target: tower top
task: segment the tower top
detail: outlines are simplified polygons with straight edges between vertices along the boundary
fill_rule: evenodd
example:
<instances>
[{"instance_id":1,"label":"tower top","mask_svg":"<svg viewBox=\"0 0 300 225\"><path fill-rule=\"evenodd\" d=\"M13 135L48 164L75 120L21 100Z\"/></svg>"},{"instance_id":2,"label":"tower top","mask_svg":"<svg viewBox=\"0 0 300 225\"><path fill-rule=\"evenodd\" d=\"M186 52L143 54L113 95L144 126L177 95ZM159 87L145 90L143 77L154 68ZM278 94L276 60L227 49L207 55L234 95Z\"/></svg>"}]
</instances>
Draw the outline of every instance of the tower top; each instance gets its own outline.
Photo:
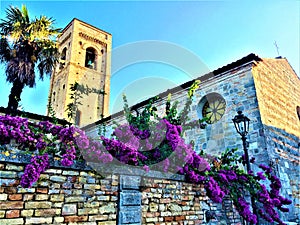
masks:
<instances>
[{"instance_id":1,"label":"tower top","mask_svg":"<svg viewBox=\"0 0 300 225\"><path fill-rule=\"evenodd\" d=\"M62 31L63 34L75 21L76 21L82 24L83 25L84 25L93 29L95 29L105 33L109 35L113 35L112 34L101 29L92 25L81 20L77 18L73 18L66 26Z\"/></svg>"}]
</instances>

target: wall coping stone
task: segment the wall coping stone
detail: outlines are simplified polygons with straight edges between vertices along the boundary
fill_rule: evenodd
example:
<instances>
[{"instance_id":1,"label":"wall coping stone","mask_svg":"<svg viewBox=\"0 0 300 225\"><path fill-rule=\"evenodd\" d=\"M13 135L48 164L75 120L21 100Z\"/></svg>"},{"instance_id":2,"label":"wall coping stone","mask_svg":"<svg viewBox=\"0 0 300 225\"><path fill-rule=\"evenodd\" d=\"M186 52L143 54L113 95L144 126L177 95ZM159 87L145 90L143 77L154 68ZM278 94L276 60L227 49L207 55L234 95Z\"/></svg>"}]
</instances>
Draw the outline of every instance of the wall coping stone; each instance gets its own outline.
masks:
<instances>
[{"instance_id":1,"label":"wall coping stone","mask_svg":"<svg viewBox=\"0 0 300 225\"><path fill-rule=\"evenodd\" d=\"M112 164L114 163L108 164L102 164L98 163L96 164L88 162L89 166L84 160L83 162L75 161L73 165L68 167L60 165L60 159L56 159L49 155L50 167L52 169L62 168L67 170L94 171L98 172L101 176L112 175L129 175L143 177L148 178L152 178L172 180L179 181L185 181L185 176L183 175L165 172L151 170L147 172L143 169L139 167L128 165L123 165L123 166ZM25 165L30 163L31 155L27 154L23 151L9 145L2 145L0 148L0 163L12 163ZM97 168L96 170L93 168ZM34 154L34 152L31 153Z\"/></svg>"}]
</instances>

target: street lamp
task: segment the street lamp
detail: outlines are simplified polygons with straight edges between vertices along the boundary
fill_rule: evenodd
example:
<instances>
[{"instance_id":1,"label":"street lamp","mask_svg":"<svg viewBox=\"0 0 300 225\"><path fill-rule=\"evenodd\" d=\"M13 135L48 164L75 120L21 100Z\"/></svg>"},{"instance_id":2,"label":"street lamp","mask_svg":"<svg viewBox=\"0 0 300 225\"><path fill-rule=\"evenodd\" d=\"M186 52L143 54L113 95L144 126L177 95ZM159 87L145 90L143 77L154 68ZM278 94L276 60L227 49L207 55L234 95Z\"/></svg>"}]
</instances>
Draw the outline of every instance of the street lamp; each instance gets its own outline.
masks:
<instances>
[{"instance_id":1,"label":"street lamp","mask_svg":"<svg viewBox=\"0 0 300 225\"><path fill-rule=\"evenodd\" d=\"M246 135L248 134L249 130L249 125L250 119L247 117L243 115L242 111L237 111L238 115L235 116L232 120L235 126L237 133L239 133L241 135L243 143L243 147L245 155L245 159L247 167L247 171L249 171L251 170L247 146Z\"/></svg>"},{"instance_id":2,"label":"street lamp","mask_svg":"<svg viewBox=\"0 0 300 225\"><path fill-rule=\"evenodd\" d=\"M237 111L238 115L235 116L232 120L235 126L237 133L239 133L243 142L243 149L244 151L246 164L247 168L247 172L249 172L251 170L249 157L247 146L247 141L246 135L248 134L249 130L249 125L250 119L247 117L243 115L242 111ZM258 214L257 212L254 198L251 195L251 203L253 211L253 212L257 217L257 224L259 224L259 219Z\"/></svg>"}]
</instances>

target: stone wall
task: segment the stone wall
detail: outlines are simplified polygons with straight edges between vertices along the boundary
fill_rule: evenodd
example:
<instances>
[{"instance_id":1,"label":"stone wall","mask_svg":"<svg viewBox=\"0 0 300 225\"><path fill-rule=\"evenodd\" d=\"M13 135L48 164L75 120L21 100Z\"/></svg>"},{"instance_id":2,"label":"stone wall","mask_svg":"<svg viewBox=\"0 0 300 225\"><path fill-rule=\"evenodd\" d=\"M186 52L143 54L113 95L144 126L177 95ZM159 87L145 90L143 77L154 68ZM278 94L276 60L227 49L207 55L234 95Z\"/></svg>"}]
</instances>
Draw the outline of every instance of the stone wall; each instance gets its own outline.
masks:
<instances>
[{"instance_id":1,"label":"stone wall","mask_svg":"<svg viewBox=\"0 0 300 225\"><path fill-rule=\"evenodd\" d=\"M296 73L285 58L278 58L276 59L264 59L253 68L253 75L257 97L261 120L263 125L263 128L260 133L265 140L266 146L265 150L268 154L268 158L265 159L267 164L272 166L276 174L280 179L282 183L282 195L293 200L293 204L290 208L290 213L282 215L287 220L300 220L300 204L299 191L300 183L299 178L300 164L300 121L298 117L296 108L300 105L300 80Z\"/></svg>"},{"instance_id":2,"label":"stone wall","mask_svg":"<svg viewBox=\"0 0 300 225\"><path fill-rule=\"evenodd\" d=\"M241 224L241 219L230 202L231 201L224 201L223 205L216 204L212 203L206 195L204 187L180 181L170 180L166 180L151 178L145 178L142 194L142 205L143 209L142 216L143 214L142 224L152 225L159 224L163 225L172 224L209 224L209 222L212 224ZM213 214L214 219L209 219L209 213Z\"/></svg>"},{"instance_id":3,"label":"stone wall","mask_svg":"<svg viewBox=\"0 0 300 225\"><path fill-rule=\"evenodd\" d=\"M58 161L51 159L52 166L42 174L39 180L30 188L22 188L19 183L25 167L30 159L30 155L25 155L15 149L2 149L0 153L0 225L25 224L90 225L123 225L128 224L137 225L145 224L149 225L204 224L220 225L224 224L241 225L241 220L229 201L225 201L225 205L213 204L206 195L204 187L184 182L184 176L151 171L147 172L138 168L115 168L112 174L106 174L101 176L82 163L77 162L70 168L60 166ZM113 171L108 164L107 171ZM210 212L213 218L208 220Z\"/></svg>"},{"instance_id":4,"label":"stone wall","mask_svg":"<svg viewBox=\"0 0 300 225\"><path fill-rule=\"evenodd\" d=\"M282 218L286 221L290 220L293 221L300 221L300 193L299 189L300 185L300 155L299 148L300 138L285 131L276 127L269 126L265 126L264 130L268 147L270 158L269 164L273 169L276 175L280 180L282 184L281 194L287 198L291 199L294 202L289 207L289 213L282 214Z\"/></svg>"},{"instance_id":5,"label":"stone wall","mask_svg":"<svg viewBox=\"0 0 300 225\"><path fill-rule=\"evenodd\" d=\"M10 151L2 151L0 159L0 225L25 224L53 224L62 225L66 224L99 225L103 225L116 224L118 192L118 176L114 175L107 176L103 178L90 170L73 168L71 169L53 166L42 174L39 181L31 188L23 188L19 185L20 177L24 170L25 166L24 162L28 163L28 158L19 158L21 156Z\"/></svg>"}]
</instances>

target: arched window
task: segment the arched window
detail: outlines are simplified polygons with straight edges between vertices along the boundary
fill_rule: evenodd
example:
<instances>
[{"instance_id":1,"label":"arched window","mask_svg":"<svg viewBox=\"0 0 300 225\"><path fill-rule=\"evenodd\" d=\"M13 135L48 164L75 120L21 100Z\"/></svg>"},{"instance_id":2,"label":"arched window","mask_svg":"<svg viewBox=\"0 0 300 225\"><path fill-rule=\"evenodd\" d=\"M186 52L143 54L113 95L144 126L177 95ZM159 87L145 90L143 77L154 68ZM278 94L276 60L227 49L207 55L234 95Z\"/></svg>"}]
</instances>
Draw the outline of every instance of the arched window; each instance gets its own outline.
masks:
<instances>
[{"instance_id":1,"label":"arched window","mask_svg":"<svg viewBox=\"0 0 300 225\"><path fill-rule=\"evenodd\" d=\"M86 49L85 65L85 67L96 70L96 53L95 49L94 49L91 47L90 47Z\"/></svg>"},{"instance_id":2,"label":"arched window","mask_svg":"<svg viewBox=\"0 0 300 225\"><path fill-rule=\"evenodd\" d=\"M65 47L62 52L61 55L59 65L60 63L60 69L64 68L66 59L67 48Z\"/></svg>"}]
</instances>

